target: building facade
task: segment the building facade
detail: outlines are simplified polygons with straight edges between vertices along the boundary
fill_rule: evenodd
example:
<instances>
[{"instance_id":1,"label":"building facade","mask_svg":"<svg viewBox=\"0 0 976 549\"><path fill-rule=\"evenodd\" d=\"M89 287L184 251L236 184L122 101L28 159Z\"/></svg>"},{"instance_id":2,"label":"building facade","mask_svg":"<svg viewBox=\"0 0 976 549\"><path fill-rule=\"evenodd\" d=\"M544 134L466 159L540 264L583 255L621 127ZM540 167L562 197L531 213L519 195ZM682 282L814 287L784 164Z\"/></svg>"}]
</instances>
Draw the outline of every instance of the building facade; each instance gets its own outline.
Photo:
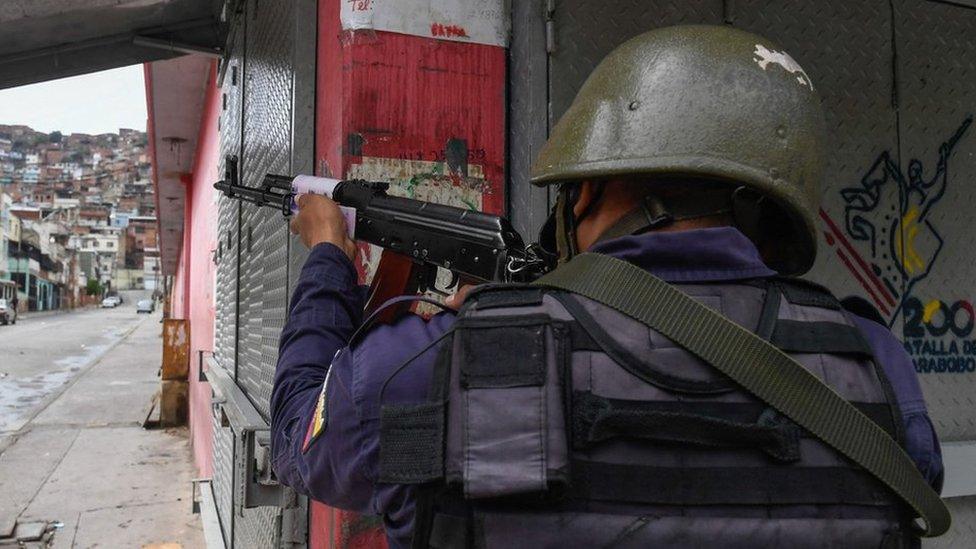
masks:
<instances>
[{"instance_id":1,"label":"building facade","mask_svg":"<svg viewBox=\"0 0 976 549\"><path fill-rule=\"evenodd\" d=\"M8 264L8 259L10 244L14 235L12 218L14 217L11 213L10 209L12 204L12 200L10 196L0 191L0 280L10 280L10 270Z\"/></svg>"}]
</instances>

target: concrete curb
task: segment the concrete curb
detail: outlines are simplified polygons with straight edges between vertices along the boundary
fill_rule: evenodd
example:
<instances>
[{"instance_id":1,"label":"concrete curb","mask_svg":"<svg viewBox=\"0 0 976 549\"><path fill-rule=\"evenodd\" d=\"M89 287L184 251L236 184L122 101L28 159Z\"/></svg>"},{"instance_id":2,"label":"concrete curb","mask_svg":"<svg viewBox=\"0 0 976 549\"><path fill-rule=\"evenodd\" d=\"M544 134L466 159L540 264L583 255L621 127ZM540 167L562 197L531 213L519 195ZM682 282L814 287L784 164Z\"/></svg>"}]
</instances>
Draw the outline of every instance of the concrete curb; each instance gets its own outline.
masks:
<instances>
[{"instance_id":1,"label":"concrete curb","mask_svg":"<svg viewBox=\"0 0 976 549\"><path fill-rule=\"evenodd\" d=\"M36 311L19 313L17 318L18 322L35 319L87 311L96 309L94 306L85 306L72 309L61 309L42 311Z\"/></svg>"}]
</instances>

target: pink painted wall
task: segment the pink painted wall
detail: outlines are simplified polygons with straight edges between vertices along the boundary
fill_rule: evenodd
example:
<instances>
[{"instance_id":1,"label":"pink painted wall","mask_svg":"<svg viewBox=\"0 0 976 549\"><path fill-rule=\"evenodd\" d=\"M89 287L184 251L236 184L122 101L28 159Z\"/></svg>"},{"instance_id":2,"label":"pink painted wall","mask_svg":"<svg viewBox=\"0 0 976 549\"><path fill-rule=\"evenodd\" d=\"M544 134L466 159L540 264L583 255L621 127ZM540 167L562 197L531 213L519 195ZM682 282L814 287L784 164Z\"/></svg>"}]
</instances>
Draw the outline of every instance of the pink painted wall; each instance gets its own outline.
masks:
<instances>
[{"instance_id":1,"label":"pink painted wall","mask_svg":"<svg viewBox=\"0 0 976 549\"><path fill-rule=\"evenodd\" d=\"M220 93L216 86L216 63L208 80L204 111L201 119L193 170L183 180L186 185L186 209L184 225L184 241L178 270L173 282L172 293L172 317L189 319L190 335L190 380L189 418L194 460L200 477L210 477L212 472L212 426L210 408L211 391L208 383L199 382L199 351L206 351L205 356L213 350L215 310L214 287L216 266L213 261L213 251L216 247L217 203L213 184L218 178L219 142L218 118L220 111Z\"/></svg>"}]
</instances>

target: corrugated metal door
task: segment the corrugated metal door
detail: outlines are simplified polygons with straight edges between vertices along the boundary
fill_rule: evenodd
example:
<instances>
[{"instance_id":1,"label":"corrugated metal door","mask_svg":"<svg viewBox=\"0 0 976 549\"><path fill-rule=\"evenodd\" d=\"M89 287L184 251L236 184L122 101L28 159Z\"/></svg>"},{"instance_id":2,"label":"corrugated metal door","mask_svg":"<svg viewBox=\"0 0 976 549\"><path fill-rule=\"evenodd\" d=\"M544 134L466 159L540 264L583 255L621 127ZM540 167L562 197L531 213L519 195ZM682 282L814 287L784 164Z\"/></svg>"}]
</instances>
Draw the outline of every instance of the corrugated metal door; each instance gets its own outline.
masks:
<instances>
[{"instance_id":1,"label":"corrugated metal door","mask_svg":"<svg viewBox=\"0 0 976 549\"><path fill-rule=\"evenodd\" d=\"M240 204L221 195L219 199L219 240L217 254L217 296L214 346L216 359L220 367L233 374L237 366L238 286L240 252ZM244 47L245 26L243 16L232 19L231 32L228 41L228 55L221 69L223 76L221 91L222 110L219 117L220 133L220 174L227 168L225 160L228 155L238 157L241 153L242 110L244 93L243 73L245 68ZM234 458L235 436L219 406L213 406L213 485L216 504L225 540L232 540L234 528Z\"/></svg>"},{"instance_id":2,"label":"corrugated metal door","mask_svg":"<svg viewBox=\"0 0 976 549\"><path fill-rule=\"evenodd\" d=\"M512 155L512 214L523 230L534 230L544 216L547 201L518 188L527 180L529 161L515 151L536 151L543 137L542 127L550 127L563 113L594 66L617 45L648 29L680 23L723 23L759 33L781 44L809 72L825 104L829 136L828 166L822 198L820 255L809 277L826 284L841 296L861 295L875 304L897 335L903 336L920 376L933 419L943 441L976 441L976 345L971 344L974 321L972 219L968 208L976 192L967 182L976 176L976 129L966 124L976 107L976 8L924 0L867 1L753 0L684 2L675 0L595 2L580 0L550 0L528 8L516 6L513 42L512 90L529 92L510 104ZM949 499L956 518L952 532L929 545L956 546L973 537L976 523L976 500L967 496ZM547 64L548 119L540 112L542 69Z\"/></svg>"},{"instance_id":3,"label":"corrugated metal door","mask_svg":"<svg viewBox=\"0 0 976 549\"><path fill-rule=\"evenodd\" d=\"M284 2L249 0L235 4L236 14L231 14L228 57L222 71L223 111L220 118L222 172L227 154L239 157L241 182L248 186L258 186L266 173L311 173L313 156L316 11L316 0L291 0ZM279 333L284 324L289 288L289 265L299 260L290 261L287 224L278 211L264 210L221 198L219 215L218 284L215 354L219 365L231 375L245 395L235 406L253 407L267 422ZM249 548L300 547L306 543L307 502L286 488L282 493L281 504L244 509L246 458L245 437L223 411L223 403L214 404L214 490L226 544L232 547Z\"/></svg>"},{"instance_id":4,"label":"corrugated metal door","mask_svg":"<svg viewBox=\"0 0 976 549\"><path fill-rule=\"evenodd\" d=\"M247 4L246 74L247 92L244 103L242 170L242 183L251 187L258 187L267 173L288 174L291 168L292 114L292 46L294 38L294 1L276 2L253 0ZM242 242L240 338L240 360L237 372L237 382L261 414L269 420L269 405L277 352L278 335L285 321L288 286L288 228L279 211L244 205L242 209ZM234 501L237 514L234 535L234 547L275 547L279 545L281 509L277 507L242 508L242 497ZM238 488L242 490L244 485L243 471L238 471ZM235 450L240 461L245 452L241 443Z\"/></svg>"}]
</instances>

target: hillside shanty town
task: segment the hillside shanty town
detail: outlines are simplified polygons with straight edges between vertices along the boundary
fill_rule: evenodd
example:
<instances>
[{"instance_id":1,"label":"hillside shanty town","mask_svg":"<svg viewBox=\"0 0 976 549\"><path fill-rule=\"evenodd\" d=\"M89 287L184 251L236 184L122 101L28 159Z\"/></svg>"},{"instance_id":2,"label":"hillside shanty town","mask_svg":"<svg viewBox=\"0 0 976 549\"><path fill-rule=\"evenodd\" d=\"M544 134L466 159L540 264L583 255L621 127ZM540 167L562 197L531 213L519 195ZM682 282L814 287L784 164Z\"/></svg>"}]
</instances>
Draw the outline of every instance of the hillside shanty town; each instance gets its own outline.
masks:
<instances>
[{"instance_id":1,"label":"hillside shanty town","mask_svg":"<svg viewBox=\"0 0 976 549\"><path fill-rule=\"evenodd\" d=\"M143 289L155 290L160 279L155 200L151 183L145 131L121 129L116 133L93 135L60 132L42 133L25 126L0 124L0 279L16 283L19 312L71 309L101 300L104 296L123 290Z\"/></svg>"},{"instance_id":2,"label":"hillside shanty town","mask_svg":"<svg viewBox=\"0 0 976 549\"><path fill-rule=\"evenodd\" d=\"M0 549L939 549L976 547L976 0L0 0Z\"/></svg>"}]
</instances>

